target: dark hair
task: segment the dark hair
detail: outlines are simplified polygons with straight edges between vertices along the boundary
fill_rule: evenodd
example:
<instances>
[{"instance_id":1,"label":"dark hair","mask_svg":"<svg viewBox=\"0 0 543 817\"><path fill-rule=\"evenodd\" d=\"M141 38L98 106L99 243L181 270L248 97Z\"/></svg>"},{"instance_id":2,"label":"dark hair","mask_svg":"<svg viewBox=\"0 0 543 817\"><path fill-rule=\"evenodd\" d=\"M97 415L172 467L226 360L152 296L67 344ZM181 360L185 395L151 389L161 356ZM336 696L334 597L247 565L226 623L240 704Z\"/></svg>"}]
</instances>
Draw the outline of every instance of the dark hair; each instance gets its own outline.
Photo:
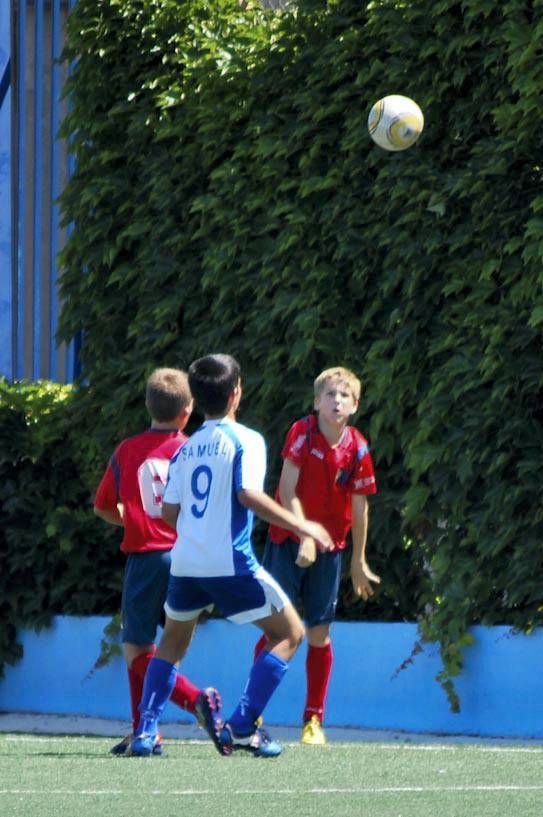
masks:
<instances>
[{"instance_id":1,"label":"dark hair","mask_svg":"<svg viewBox=\"0 0 543 817\"><path fill-rule=\"evenodd\" d=\"M189 385L194 398L200 410L206 415L217 416L226 411L229 398L231 394L240 381L240 365L231 355L221 354L211 354L193 361L190 366L188 372Z\"/></svg>"},{"instance_id":2,"label":"dark hair","mask_svg":"<svg viewBox=\"0 0 543 817\"><path fill-rule=\"evenodd\" d=\"M187 375L184 371L170 368L159 368L154 371L148 379L146 387L146 407L151 417L158 422L166 422L175 421L179 415L190 403L192 398L188 383Z\"/></svg>"}]
</instances>

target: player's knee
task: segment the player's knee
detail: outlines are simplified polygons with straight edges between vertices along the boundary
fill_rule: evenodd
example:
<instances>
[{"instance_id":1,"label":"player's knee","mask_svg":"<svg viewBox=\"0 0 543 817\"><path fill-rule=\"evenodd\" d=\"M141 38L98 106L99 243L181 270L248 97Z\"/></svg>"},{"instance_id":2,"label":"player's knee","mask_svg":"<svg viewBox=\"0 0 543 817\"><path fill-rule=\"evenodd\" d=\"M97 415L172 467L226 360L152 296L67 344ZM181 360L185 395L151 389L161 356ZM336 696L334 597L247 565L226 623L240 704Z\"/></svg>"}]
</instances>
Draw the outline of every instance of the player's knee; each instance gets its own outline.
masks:
<instances>
[{"instance_id":1,"label":"player's knee","mask_svg":"<svg viewBox=\"0 0 543 817\"><path fill-rule=\"evenodd\" d=\"M301 621L295 624L292 629L291 640L290 638L294 653L297 650L303 641L305 637L305 627Z\"/></svg>"}]
</instances>

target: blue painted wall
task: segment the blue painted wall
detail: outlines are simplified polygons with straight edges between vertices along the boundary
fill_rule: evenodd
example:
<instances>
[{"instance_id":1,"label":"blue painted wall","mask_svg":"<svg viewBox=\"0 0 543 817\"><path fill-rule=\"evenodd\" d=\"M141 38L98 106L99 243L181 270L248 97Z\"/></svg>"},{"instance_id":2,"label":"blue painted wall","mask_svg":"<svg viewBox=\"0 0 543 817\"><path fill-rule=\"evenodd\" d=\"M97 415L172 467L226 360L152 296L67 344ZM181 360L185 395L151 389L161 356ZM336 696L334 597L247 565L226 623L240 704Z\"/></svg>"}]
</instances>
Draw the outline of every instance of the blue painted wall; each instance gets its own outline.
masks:
<instances>
[{"instance_id":1,"label":"blue painted wall","mask_svg":"<svg viewBox=\"0 0 543 817\"><path fill-rule=\"evenodd\" d=\"M56 344L60 305L57 283L59 269L57 255L65 243L66 229L60 226L59 206L55 203L70 172L65 142L56 135L67 104L61 97L67 68L60 64L65 18L76 0L29 0L17 3L0 0L0 374L10 379L48 379L69 383L77 373L76 344ZM8 94L4 96L5 65L11 56L11 72Z\"/></svg>"},{"instance_id":2,"label":"blue painted wall","mask_svg":"<svg viewBox=\"0 0 543 817\"><path fill-rule=\"evenodd\" d=\"M9 89L0 107L0 374L10 375L12 367L11 308L12 299L11 286L11 189L10 147L11 133L11 89ZM10 2L1 2L0 7L0 81L6 76L5 72L10 56Z\"/></svg>"},{"instance_id":3,"label":"blue painted wall","mask_svg":"<svg viewBox=\"0 0 543 817\"><path fill-rule=\"evenodd\" d=\"M418 732L532 738L543 738L543 630L531 636L512 635L508 627L473 627L476 644L466 652L465 670L457 683L463 710L455 715L450 712L444 693L434 679L441 666L436 646L427 647L408 667L396 675L396 669L410 653L418 633L414 624L334 623L333 630L335 665L329 692L327 725L399 730ZM25 658L16 667L7 667L5 678L0 684L0 710L93 716L129 720L128 688L123 660L118 658L89 677L108 618L57 617L52 628L38 634L28 630L21 634ZM200 626L182 669L198 685L215 685L221 690L227 714L237 701L252 660L252 651L258 634L256 628L215 620ZM287 676L266 710L267 724L299 725L305 693L305 646L295 656ZM193 719L169 703L164 718L171 721L189 722Z\"/></svg>"}]
</instances>

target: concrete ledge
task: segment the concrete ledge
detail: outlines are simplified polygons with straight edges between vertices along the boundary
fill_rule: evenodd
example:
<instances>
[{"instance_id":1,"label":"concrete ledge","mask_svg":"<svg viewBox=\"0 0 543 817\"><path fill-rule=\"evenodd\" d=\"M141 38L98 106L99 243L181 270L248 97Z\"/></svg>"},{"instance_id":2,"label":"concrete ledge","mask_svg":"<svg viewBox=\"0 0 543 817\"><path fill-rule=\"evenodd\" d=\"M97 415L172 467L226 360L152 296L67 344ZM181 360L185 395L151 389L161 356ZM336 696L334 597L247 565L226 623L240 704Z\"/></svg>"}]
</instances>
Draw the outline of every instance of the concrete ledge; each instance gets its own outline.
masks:
<instances>
[{"instance_id":1,"label":"concrete ledge","mask_svg":"<svg viewBox=\"0 0 543 817\"><path fill-rule=\"evenodd\" d=\"M88 736L110 739L114 742L131 730L129 721L123 721L74 715L45 715L25 713L0 713L0 733L45 736ZM543 747L537 739L498 738L458 735L436 735L425 733L414 733L385 730L327 727L326 732L328 743L365 743L392 744L425 748L462 745L527 748L543 752ZM179 740L186 742L209 741L208 734L194 723L188 724L178 722L162 721L161 732L166 741ZM301 733L300 726L272 725L273 737L285 744L295 745L299 742Z\"/></svg>"},{"instance_id":2,"label":"concrete ledge","mask_svg":"<svg viewBox=\"0 0 543 817\"><path fill-rule=\"evenodd\" d=\"M513 635L508 627L473 627L476 644L466 651L465 669L457 684L462 706L461 713L451 714L446 697L434 678L441 668L437 647L428 645L402 672L395 671L410 654L418 635L415 624L335 623L333 629L335 664L328 698L327 727L503 738L543 738L543 696L540 689L543 676L543 630L529 636ZM20 634L25 656L17 666L6 668L5 678L0 684L0 711L79 716L127 721L129 717L128 688L123 659L115 658L106 667L91 674L108 617L56 617L51 628L41 632L25 631ZM216 685L221 691L227 713L239 699L252 659L252 651L258 636L256 628L236 626L221 620L212 620L200 626L182 669L198 685ZM299 726L305 695L305 647L301 648L292 663L287 676L266 710L266 723ZM190 724L193 718L169 703L164 718L171 723Z\"/></svg>"}]
</instances>

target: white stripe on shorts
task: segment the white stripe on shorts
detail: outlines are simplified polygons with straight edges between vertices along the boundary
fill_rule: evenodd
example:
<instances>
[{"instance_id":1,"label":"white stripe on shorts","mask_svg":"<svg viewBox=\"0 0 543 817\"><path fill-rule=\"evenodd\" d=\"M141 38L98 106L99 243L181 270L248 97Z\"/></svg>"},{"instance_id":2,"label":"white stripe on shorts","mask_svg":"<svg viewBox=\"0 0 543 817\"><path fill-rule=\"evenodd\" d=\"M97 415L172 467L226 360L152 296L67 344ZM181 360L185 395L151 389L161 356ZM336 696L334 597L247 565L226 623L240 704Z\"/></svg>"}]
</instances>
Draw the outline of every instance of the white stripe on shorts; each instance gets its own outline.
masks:
<instances>
[{"instance_id":1,"label":"white stripe on shorts","mask_svg":"<svg viewBox=\"0 0 543 817\"><path fill-rule=\"evenodd\" d=\"M241 624L253 622L261 619L270 616L274 610L280 611L291 601L285 592L273 577L263 567L259 567L254 576L263 589L266 601L263 606L229 616L228 619L234 623Z\"/></svg>"}]
</instances>

